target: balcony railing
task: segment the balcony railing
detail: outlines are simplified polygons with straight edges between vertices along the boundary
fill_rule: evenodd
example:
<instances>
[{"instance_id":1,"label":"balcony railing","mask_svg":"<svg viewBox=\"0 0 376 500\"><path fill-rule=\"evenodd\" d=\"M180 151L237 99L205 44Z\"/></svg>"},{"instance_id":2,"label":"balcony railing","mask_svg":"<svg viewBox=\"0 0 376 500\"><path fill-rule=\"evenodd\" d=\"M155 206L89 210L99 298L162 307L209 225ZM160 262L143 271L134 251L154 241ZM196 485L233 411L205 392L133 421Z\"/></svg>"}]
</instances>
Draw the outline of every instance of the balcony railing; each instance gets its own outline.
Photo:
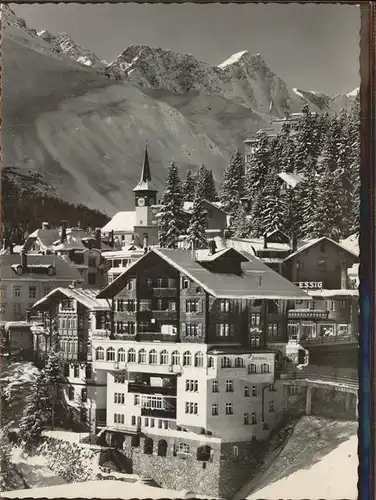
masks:
<instances>
[{"instance_id":1,"label":"balcony railing","mask_svg":"<svg viewBox=\"0 0 376 500\"><path fill-rule=\"evenodd\" d=\"M289 318L316 319L327 319L329 315L329 311L321 310L299 309L292 309L288 311L288 316Z\"/></svg>"},{"instance_id":2,"label":"balcony railing","mask_svg":"<svg viewBox=\"0 0 376 500\"><path fill-rule=\"evenodd\" d=\"M142 341L154 341L171 342L175 341L177 338L177 333L169 334L157 332L139 332L139 340Z\"/></svg>"},{"instance_id":3,"label":"balcony railing","mask_svg":"<svg viewBox=\"0 0 376 500\"><path fill-rule=\"evenodd\" d=\"M131 382L129 382L128 387L128 392L132 393L149 394L159 394L171 396L177 396L177 387L161 387L151 386L146 384Z\"/></svg>"},{"instance_id":4,"label":"balcony railing","mask_svg":"<svg viewBox=\"0 0 376 500\"><path fill-rule=\"evenodd\" d=\"M141 416L147 416L151 417L171 419L176 419L176 409L165 409L145 408L141 408Z\"/></svg>"}]
</instances>

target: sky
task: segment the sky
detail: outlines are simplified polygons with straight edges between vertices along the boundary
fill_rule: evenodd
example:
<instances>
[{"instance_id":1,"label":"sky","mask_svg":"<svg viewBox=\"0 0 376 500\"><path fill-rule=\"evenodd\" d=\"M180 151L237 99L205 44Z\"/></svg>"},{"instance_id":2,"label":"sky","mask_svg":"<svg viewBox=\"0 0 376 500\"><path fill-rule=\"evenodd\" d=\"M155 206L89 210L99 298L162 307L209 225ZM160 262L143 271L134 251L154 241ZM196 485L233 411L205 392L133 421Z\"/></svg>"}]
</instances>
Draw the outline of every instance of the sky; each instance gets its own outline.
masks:
<instances>
[{"instance_id":1,"label":"sky","mask_svg":"<svg viewBox=\"0 0 376 500\"><path fill-rule=\"evenodd\" d=\"M52 33L64 32L70 35L75 41L93 52L102 59L111 62L122 50L131 45L147 45L191 54L216 66L234 53L244 50L262 54L268 66L290 86L330 94L348 92L359 86L359 45L360 11L358 6L334 4L193 4L126 4L32 4L14 4L10 6L18 16L24 18L30 28L38 30L46 29Z\"/></svg>"}]
</instances>

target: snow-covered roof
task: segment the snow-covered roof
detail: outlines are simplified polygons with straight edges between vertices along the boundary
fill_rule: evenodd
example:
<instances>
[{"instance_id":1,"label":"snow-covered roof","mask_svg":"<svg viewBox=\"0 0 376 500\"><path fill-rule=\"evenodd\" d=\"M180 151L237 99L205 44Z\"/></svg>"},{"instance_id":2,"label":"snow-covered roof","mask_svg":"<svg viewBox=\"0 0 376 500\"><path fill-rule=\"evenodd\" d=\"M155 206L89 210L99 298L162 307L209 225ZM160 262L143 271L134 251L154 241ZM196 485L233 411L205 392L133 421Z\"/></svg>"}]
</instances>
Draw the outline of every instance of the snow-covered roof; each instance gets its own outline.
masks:
<instances>
[{"instance_id":1,"label":"snow-covered roof","mask_svg":"<svg viewBox=\"0 0 376 500\"><path fill-rule=\"evenodd\" d=\"M68 251L69 250L77 250L86 251L87 249L82 240L87 238L87 233L83 229L77 228L67 228L66 239L62 244L59 239L53 243L53 249L57 251L62 250Z\"/></svg>"},{"instance_id":2,"label":"snow-covered roof","mask_svg":"<svg viewBox=\"0 0 376 500\"><path fill-rule=\"evenodd\" d=\"M117 232L127 232L134 233L134 227L136 223L136 211L122 211L115 214L112 218L102 229L102 233L107 233L112 231Z\"/></svg>"},{"instance_id":3,"label":"snow-covered roof","mask_svg":"<svg viewBox=\"0 0 376 500\"><path fill-rule=\"evenodd\" d=\"M64 295L65 297L74 299L86 307L91 310L108 310L109 308L108 302L104 299L98 299L96 298L100 291L99 289L70 288L64 288L60 287L53 290L44 297L38 301L33 305L33 309L37 310L44 307L48 305L55 296L60 295Z\"/></svg>"},{"instance_id":4,"label":"snow-covered roof","mask_svg":"<svg viewBox=\"0 0 376 500\"><path fill-rule=\"evenodd\" d=\"M309 290L307 291L309 295L316 297L342 297L355 296L355 297L359 296L359 293L357 289L320 289L318 290Z\"/></svg>"},{"instance_id":5,"label":"snow-covered roof","mask_svg":"<svg viewBox=\"0 0 376 500\"><path fill-rule=\"evenodd\" d=\"M357 234L352 234L347 238L341 241L340 242L341 245L352 252L359 256L360 252L359 241L359 235Z\"/></svg>"},{"instance_id":6,"label":"snow-covered roof","mask_svg":"<svg viewBox=\"0 0 376 500\"><path fill-rule=\"evenodd\" d=\"M290 186L294 188L301 182L304 181L304 177L302 174L290 173L282 172L276 175L280 178Z\"/></svg>"},{"instance_id":7,"label":"snow-covered roof","mask_svg":"<svg viewBox=\"0 0 376 500\"><path fill-rule=\"evenodd\" d=\"M297 250L286 257L285 260L286 261L294 257L298 254L304 251L314 245L322 241L328 241L346 251L354 256L355 257L359 257L353 251L343 246L342 244L335 241L330 238L326 237L322 237L320 238L315 238L311 240L308 241L297 249Z\"/></svg>"}]
</instances>

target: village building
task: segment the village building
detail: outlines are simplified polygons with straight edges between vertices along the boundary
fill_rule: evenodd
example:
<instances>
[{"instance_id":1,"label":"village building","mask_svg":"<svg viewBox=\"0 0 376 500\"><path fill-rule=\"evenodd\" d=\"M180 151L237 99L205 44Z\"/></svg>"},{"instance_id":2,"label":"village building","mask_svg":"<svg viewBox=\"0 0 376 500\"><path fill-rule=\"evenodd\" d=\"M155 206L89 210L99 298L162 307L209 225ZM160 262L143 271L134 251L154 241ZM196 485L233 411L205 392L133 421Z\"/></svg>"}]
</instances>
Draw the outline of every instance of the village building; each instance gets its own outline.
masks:
<instances>
[{"instance_id":1,"label":"village building","mask_svg":"<svg viewBox=\"0 0 376 500\"><path fill-rule=\"evenodd\" d=\"M101 377L101 372L94 372L92 366L92 339L94 330L97 335L105 335L111 319L109 314L110 306L107 300L96 298L100 290L95 289L68 287L70 288L56 288L47 295L35 303L29 312L29 320L33 322L32 330L34 337L34 353L36 364L43 363L47 354L52 348L57 349L63 362L62 366L64 381L61 387L60 399L65 410L64 420L66 424L80 424L82 428L89 429L95 434L95 422L104 419L106 404L106 377Z\"/></svg>"},{"instance_id":2,"label":"village building","mask_svg":"<svg viewBox=\"0 0 376 500\"><path fill-rule=\"evenodd\" d=\"M159 245L158 234L159 228L158 221L160 214L161 205L157 197L158 192L152 180L148 151L147 147L145 146L144 158L142 167L140 180L133 190L134 194L134 209L129 211L122 211L115 214L112 218L101 230L103 235L108 237L112 233L115 241L123 249L127 250L131 245L137 248L155 247ZM208 236L212 237L222 235L227 226L227 214L222 210L220 202L212 202L205 200L203 202L203 208L206 212L206 231ZM193 202L184 202L183 207L183 211L189 220L192 210ZM127 255L121 258L127 259Z\"/></svg>"},{"instance_id":3,"label":"village building","mask_svg":"<svg viewBox=\"0 0 376 500\"><path fill-rule=\"evenodd\" d=\"M73 282L82 283L83 279L78 270L67 261L60 256L56 255L44 255L28 254L23 251L19 255L15 254L4 254L0 255L0 322L17 321L21 321L25 320L27 311L32 307L34 303L47 294L53 289L60 286L65 288Z\"/></svg>"},{"instance_id":4,"label":"village building","mask_svg":"<svg viewBox=\"0 0 376 500\"><path fill-rule=\"evenodd\" d=\"M309 295L263 264L258 258L229 248L215 252L207 250L152 249L126 268L122 274L98 294L98 299L107 299L111 304L112 323L106 322L107 312L101 311L106 332L92 331L94 377L107 381L106 421L102 426L102 433L108 444L117 448L126 456L135 474L146 474L167 488L179 478L179 488L191 488L199 493L227 496L235 492L242 478L249 474L257 443L268 438L271 431L281 419L284 407L283 373L292 367L286 358L288 302L294 300L310 300Z\"/></svg>"}]
</instances>

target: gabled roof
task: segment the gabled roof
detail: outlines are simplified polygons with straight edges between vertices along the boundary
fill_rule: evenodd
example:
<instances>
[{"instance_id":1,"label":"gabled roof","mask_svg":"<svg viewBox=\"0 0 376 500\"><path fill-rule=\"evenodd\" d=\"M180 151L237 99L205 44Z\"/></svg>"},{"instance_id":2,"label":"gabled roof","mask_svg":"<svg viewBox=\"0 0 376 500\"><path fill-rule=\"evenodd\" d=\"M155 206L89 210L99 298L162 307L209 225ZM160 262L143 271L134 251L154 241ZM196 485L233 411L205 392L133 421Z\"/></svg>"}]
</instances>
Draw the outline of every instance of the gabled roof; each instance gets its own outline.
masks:
<instances>
[{"instance_id":1,"label":"gabled roof","mask_svg":"<svg viewBox=\"0 0 376 500\"><path fill-rule=\"evenodd\" d=\"M62 295L68 298L75 299L85 307L91 310L107 310L111 309L106 299L98 299L97 296L100 291L99 289L70 288L64 288L60 287L53 290L33 305L32 310L42 310L48 308L49 304Z\"/></svg>"},{"instance_id":2,"label":"gabled roof","mask_svg":"<svg viewBox=\"0 0 376 500\"><path fill-rule=\"evenodd\" d=\"M219 202L212 202L208 200L204 199L202 203L206 204L223 213L225 213L225 212L221 206L221 203ZM183 210L186 212L191 212L193 208L193 202L189 201L185 201L183 204Z\"/></svg>"},{"instance_id":3,"label":"gabled roof","mask_svg":"<svg viewBox=\"0 0 376 500\"><path fill-rule=\"evenodd\" d=\"M43 249L51 249L53 244L59 237L59 229L45 229L39 228L30 234L27 239L24 246L26 250L29 250L36 240L38 240Z\"/></svg>"},{"instance_id":4,"label":"gabled roof","mask_svg":"<svg viewBox=\"0 0 376 500\"><path fill-rule=\"evenodd\" d=\"M99 293L98 298L110 298L115 296L124 288L127 278L133 274L139 266L146 265L147 260L153 255L159 257L203 288L209 294L217 298L240 299L286 299L293 300L310 299L307 294L264 264L257 258L245 252L232 251L237 252L241 261L247 260L242 263L242 274L237 274L214 272L201 265L199 261L192 259L192 252L188 250L158 249L153 249L130 266L112 283Z\"/></svg>"},{"instance_id":5,"label":"gabled roof","mask_svg":"<svg viewBox=\"0 0 376 500\"><path fill-rule=\"evenodd\" d=\"M136 221L136 211L122 211L115 214L109 222L102 228L102 232L106 233L111 231L118 232L123 231L132 233L134 232L134 228Z\"/></svg>"},{"instance_id":6,"label":"gabled roof","mask_svg":"<svg viewBox=\"0 0 376 500\"><path fill-rule=\"evenodd\" d=\"M309 241L303 245L284 259L286 261L290 260L291 259L300 253L303 252L309 248L323 241L327 241L338 247L343 250L347 251L350 255L356 259L358 256L352 251L348 248L345 247L341 244L327 237L323 237L319 238L316 238Z\"/></svg>"},{"instance_id":7,"label":"gabled roof","mask_svg":"<svg viewBox=\"0 0 376 500\"><path fill-rule=\"evenodd\" d=\"M27 254L27 263L31 271L26 274L19 275L12 269L16 266L20 265L20 256L16 254L10 255L0 255L0 280L5 279L20 280L18 281L34 279L37 282L42 280L57 281L65 280L69 282L77 281L78 282L82 282L83 278L77 269L69 262L68 262L58 255L47 255ZM53 266L55 269L55 274L52 276L46 274L37 273L31 272L35 269L47 268Z\"/></svg>"}]
</instances>

